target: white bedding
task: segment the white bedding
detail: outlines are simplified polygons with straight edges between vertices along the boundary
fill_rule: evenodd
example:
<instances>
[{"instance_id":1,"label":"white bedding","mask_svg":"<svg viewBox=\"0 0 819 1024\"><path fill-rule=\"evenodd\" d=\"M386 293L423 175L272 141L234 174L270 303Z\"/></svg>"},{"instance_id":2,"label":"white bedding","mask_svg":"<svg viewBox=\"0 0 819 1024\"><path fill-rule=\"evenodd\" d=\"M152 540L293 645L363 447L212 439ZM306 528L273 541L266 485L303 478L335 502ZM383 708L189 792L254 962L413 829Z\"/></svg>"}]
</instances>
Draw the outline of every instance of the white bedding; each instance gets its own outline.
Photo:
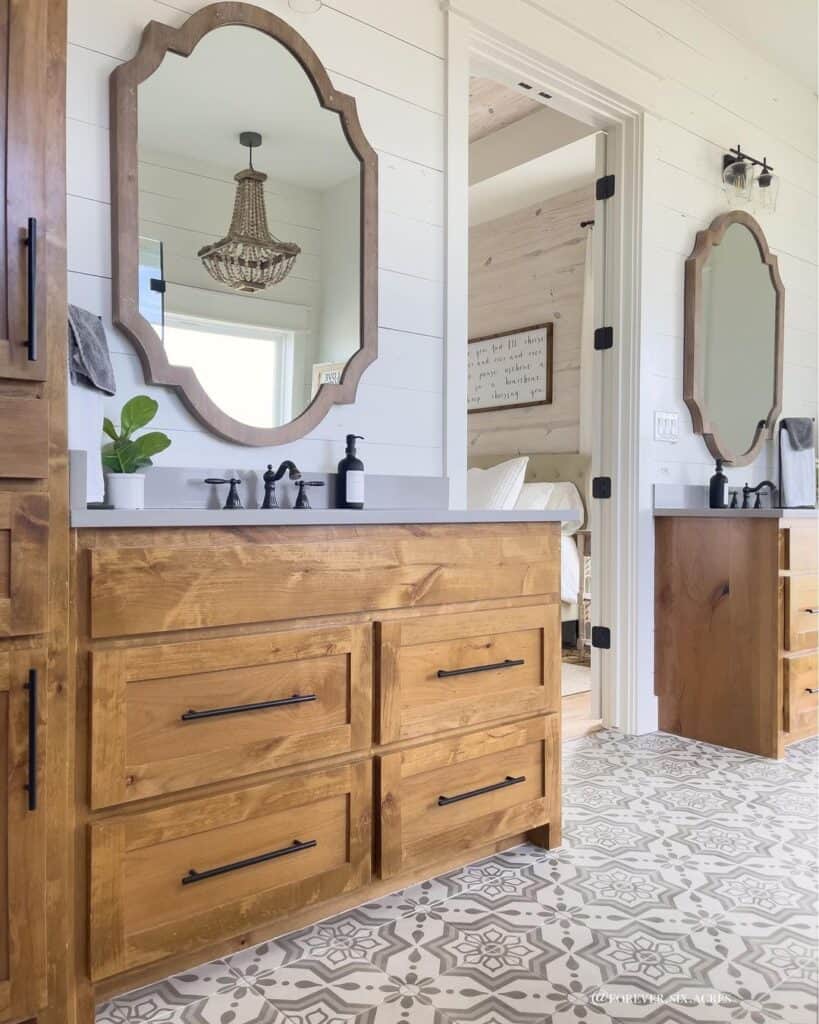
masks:
<instances>
[{"instance_id":1,"label":"white bedding","mask_svg":"<svg viewBox=\"0 0 819 1024\"><path fill-rule=\"evenodd\" d=\"M561 601L568 604L577 604L580 583L580 561L577 546L574 537L561 535Z\"/></svg>"}]
</instances>

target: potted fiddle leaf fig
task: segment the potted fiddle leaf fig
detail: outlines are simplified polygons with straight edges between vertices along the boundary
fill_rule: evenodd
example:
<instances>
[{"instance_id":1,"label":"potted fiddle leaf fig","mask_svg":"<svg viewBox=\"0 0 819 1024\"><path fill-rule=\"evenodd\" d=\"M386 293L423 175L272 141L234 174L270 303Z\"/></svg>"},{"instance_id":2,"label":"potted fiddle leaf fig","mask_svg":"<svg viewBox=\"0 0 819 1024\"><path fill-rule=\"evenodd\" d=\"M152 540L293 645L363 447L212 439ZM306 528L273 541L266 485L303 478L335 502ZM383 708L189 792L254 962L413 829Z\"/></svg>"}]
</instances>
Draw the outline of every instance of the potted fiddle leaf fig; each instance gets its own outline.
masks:
<instances>
[{"instance_id":1,"label":"potted fiddle leaf fig","mask_svg":"<svg viewBox=\"0 0 819 1024\"><path fill-rule=\"evenodd\" d=\"M134 433L147 425L155 417L159 403L146 395L138 395L126 402L121 411L119 430L107 416L103 422L103 433L112 440L102 446L102 460L106 476L106 486L109 503L115 508L132 510L144 508L144 492L145 474L139 471L152 464L152 457L168 448L172 442L164 433L157 431L146 432L135 438Z\"/></svg>"}]
</instances>

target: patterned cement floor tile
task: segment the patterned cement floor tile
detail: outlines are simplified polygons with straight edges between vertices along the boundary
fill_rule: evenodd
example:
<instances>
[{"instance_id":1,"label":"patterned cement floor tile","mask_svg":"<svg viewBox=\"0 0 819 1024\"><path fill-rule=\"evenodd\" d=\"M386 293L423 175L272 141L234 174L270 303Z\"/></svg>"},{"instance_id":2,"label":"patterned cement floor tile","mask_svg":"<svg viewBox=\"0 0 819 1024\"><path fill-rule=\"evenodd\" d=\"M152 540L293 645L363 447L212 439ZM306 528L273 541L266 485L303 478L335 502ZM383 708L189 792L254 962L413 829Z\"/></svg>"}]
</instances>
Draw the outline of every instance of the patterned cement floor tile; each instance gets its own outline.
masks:
<instances>
[{"instance_id":1,"label":"patterned cement floor tile","mask_svg":"<svg viewBox=\"0 0 819 1024\"><path fill-rule=\"evenodd\" d=\"M354 910L118 998L98 1008L97 1024L624 1024L817 1024L817 905L818 798L819 743L810 740L791 748L780 763L663 734L632 738L610 731L597 733L564 747L565 845L551 852L527 844L373 901Z\"/></svg>"}]
</instances>

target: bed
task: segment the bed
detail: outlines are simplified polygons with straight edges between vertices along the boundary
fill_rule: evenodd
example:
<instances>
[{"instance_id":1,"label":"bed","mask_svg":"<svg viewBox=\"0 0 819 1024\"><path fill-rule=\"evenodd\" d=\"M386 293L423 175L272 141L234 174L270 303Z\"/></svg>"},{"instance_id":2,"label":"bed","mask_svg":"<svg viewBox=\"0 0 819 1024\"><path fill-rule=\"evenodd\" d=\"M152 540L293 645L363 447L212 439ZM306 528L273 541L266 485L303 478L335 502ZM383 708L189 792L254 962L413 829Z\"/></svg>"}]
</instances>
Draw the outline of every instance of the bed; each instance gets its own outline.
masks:
<instances>
[{"instance_id":1,"label":"bed","mask_svg":"<svg viewBox=\"0 0 819 1024\"><path fill-rule=\"evenodd\" d=\"M579 597L582 585L580 559L575 534L579 531L588 531L588 511L591 492L591 457L575 453L521 453L520 457L528 458L523 479L524 487L511 507L522 508L548 507L538 501L544 492L531 489L531 503L526 503L527 484L572 484L577 490L582 508L583 519L581 523L566 524L561 540L561 618L564 624L564 642L571 642L572 635L576 638L579 613ZM489 469L519 456L489 455L468 457L468 468L473 469ZM563 497L567 492L561 488L553 494L549 502L551 507L561 507Z\"/></svg>"}]
</instances>

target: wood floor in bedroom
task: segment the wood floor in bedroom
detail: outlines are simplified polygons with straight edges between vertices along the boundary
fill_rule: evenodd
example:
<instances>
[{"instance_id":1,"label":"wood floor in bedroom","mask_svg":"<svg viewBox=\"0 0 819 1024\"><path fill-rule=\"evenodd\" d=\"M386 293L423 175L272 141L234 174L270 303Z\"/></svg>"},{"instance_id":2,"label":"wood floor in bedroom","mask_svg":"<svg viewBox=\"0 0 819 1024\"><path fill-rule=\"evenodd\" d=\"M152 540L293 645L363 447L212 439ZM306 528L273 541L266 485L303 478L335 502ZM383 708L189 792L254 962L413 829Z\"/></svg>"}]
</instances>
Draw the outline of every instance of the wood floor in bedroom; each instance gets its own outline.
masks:
<instances>
[{"instance_id":1,"label":"wood floor in bedroom","mask_svg":"<svg viewBox=\"0 0 819 1024\"><path fill-rule=\"evenodd\" d=\"M562 697L563 740L568 741L594 732L602 727L602 721L591 716L591 694L589 691Z\"/></svg>"}]
</instances>

